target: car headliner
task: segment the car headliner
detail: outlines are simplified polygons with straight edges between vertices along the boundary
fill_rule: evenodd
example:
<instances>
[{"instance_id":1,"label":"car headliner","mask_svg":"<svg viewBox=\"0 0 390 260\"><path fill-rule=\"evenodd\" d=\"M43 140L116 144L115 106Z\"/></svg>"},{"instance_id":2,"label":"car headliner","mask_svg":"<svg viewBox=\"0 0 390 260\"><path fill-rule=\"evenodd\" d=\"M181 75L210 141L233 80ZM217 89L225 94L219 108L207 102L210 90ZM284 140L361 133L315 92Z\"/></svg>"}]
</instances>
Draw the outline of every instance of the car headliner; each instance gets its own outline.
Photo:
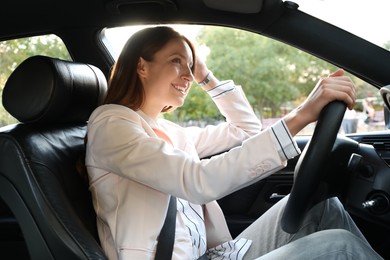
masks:
<instances>
[{"instance_id":1,"label":"car headliner","mask_svg":"<svg viewBox=\"0 0 390 260\"><path fill-rule=\"evenodd\" d=\"M16 0L7 0L2 2L0 21L2 25L0 32L0 41L20 37L50 33L54 33L62 38L74 60L93 64L99 67L107 74L114 60L105 51L103 44L96 40L103 28L133 24L186 23L220 25L225 25L254 31L297 47L339 66L377 87L390 84L390 63L383 61L390 59L390 52L331 25L320 21L300 11L293 2L277 0L263 0L260 12L246 13L241 13L218 10L207 7L205 3L215 1L217 5L231 2L230 9L235 9L234 3L241 5L252 4L258 0L233 1L209 0L98 0Z\"/></svg>"}]
</instances>

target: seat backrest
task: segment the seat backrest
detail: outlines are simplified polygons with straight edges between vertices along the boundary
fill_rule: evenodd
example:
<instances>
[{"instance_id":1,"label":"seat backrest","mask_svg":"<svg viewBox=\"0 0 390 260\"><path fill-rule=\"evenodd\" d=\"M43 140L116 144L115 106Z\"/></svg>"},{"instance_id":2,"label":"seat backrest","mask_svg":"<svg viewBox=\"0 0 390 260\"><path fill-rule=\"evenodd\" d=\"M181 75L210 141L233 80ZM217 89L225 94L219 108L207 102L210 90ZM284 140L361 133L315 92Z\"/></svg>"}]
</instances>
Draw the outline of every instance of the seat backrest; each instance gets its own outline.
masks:
<instances>
[{"instance_id":1,"label":"seat backrest","mask_svg":"<svg viewBox=\"0 0 390 260\"><path fill-rule=\"evenodd\" d=\"M96 217L87 183L78 169L78 162L84 158L85 152L84 140L87 121L90 114L104 98L107 88L106 78L100 70L94 66L42 56L34 56L26 60L12 73L3 90L3 104L6 110L21 123L0 128L0 196L12 211L18 221L25 239L31 259L106 259L98 241L96 226Z\"/></svg>"}]
</instances>

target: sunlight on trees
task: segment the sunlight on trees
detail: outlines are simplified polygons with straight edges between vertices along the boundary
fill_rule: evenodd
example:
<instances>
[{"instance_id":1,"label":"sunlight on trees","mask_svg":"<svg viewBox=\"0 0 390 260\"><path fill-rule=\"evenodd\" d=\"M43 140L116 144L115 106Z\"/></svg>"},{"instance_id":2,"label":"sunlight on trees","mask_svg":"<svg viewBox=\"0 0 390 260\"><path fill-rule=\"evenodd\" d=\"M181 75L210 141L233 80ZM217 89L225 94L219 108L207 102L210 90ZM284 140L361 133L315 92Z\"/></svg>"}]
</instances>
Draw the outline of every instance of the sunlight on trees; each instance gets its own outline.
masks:
<instances>
[{"instance_id":1,"label":"sunlight on trees","mask_svg":"<svg viewBox=\"0 0 390 260\"><path fill-rule=\"evenodd\" d=\"M301 103L311 91L319 79L326 76L338 68L313 56L290 46L256 34L239 30L219 27L204 27L198 32L197 41L199 45L206 45L210 51L206 61L209 67L220 80L233 79L236 84L241 85L256 113L261 119L272 118L279 118ZM209 122L223 120L212 100L195 83L184 106L164 116L175 121L184 122L192 120L199 120L203 122ZM358 97L363 98L367 96L365 89L367 89L366 83L352 76L359 90Z\"/></svg>"},{"instance_id":2,"label":"sunlight on trees","mask_svg":"<svg viewBox=\"0 0 390 260\"><path fill-rule=\"evenodd\" d=\"M221 80L232 79L237 85L241 85L257 115L262 119L273 118L279 118L302 102L315 85L318 80L336 69L334 66L304 52L279 42L256 34L235 29L212 26L203 26L197 32L196 41L203 50L207 50L206 62L215 75ZM55 34L0 42L0 89L1 93L7 79L13 70L25 59L34 55L45 55L68 60L72 60L63 42ZM164 115L165 118L184 124L204 125L224 120L217 108L206 92L194 83L185 103L182 107ZM351 76L358 88L358 99L363 99L372 93L367 93L368 84L358 78ZM0 126L17 122L0 105ZM390 50L390 41L383 47ZM361 110L361 103L358 103L356 109Z\"/></svg>"}]
</instances>

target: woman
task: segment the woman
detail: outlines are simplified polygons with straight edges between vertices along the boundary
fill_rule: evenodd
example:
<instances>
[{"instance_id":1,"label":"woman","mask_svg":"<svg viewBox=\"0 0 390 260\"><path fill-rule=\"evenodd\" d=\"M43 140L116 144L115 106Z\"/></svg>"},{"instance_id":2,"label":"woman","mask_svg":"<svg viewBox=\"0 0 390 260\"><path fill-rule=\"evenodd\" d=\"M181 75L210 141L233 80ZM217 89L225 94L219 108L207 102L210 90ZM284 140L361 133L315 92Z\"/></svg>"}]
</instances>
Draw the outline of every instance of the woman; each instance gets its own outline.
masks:
<instances>
[{"instance_id":1,"label":"woman","mask_svg":"<svg viewBox=\"0 0 390 260\"><path fill-rule=\"evenodd\" d=\"M220 82L196 56L194 47L189 40L168 27L156 27L142 30L134 34L127 42L113 69L109 82L109 89L104 104L95 110L89 119L86 162L102 246L110 259L154 259L158 236L164 222L171 194L177 198L177 207L175 240L172 259L197 259L207 252L208 257L218 257L228 259L253 259L261 256L266 257L281 251L290 255L295 254L302 259L298 252L291 252L291 244L302 241L298 238L318 230L342 228L351 232L333 230L343 238L351 236L340 243L357 252L367 246L366 254L377 257L338 201L332 199L318 205L308 217L304 227L295 235L284 234L277 221L285 204L285 200L279 203L233 241L221 210L215 200L270 175L285 166L287 160L299 154L299 150L292 137L308 124L316 120L322 108L331 101L337 99L346 102L349 108L354 107L355 89L350 79L340 70L320 81L309 97L303 104L267 130L261 132L261 125L247 101L240 87L229 81ZM226 118L226 123L204 128L183 128L171 122L159 118L160 114L183 105L193 79L197 81L211 97ZM317 242L335 235L330 232L316 232ZM207 160L198 159L227 150L231 151ZM333 243L332 247L344 252L350 251ZM323 252L329 252L328 248L323 248Z\"/></svg>"}]
</instances>

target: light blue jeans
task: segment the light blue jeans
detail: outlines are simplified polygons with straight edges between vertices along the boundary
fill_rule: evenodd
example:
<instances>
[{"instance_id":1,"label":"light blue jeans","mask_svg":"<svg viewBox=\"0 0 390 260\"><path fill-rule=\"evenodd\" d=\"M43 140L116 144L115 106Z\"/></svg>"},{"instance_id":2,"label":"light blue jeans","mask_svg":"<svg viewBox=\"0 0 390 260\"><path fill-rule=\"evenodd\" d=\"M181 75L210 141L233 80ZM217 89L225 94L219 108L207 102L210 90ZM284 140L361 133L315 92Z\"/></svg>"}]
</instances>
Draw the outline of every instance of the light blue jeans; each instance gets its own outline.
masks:
<instances>
[{"instance_id":1,"label":"light blue jeans","mask_svg":"<svg viewBox=\"0 0 390 260\"><path fill-rule=\"evenodd\" d=\"M252 244L244 259L249 260L257 259L262 260L266 260L270 259L275 260L283 259L294 260L324 259L328 260L333 259L382 259L371 247L350 216L345 210L343 206L337 198L331 198L320 203L313 207L306 215L303 223L297 234L290 234L283 231L280 224L283 211L287 202L288 196L276 204L245 230L238 237L244 238L252 240Z\"/></svg>"}]
</instances>

